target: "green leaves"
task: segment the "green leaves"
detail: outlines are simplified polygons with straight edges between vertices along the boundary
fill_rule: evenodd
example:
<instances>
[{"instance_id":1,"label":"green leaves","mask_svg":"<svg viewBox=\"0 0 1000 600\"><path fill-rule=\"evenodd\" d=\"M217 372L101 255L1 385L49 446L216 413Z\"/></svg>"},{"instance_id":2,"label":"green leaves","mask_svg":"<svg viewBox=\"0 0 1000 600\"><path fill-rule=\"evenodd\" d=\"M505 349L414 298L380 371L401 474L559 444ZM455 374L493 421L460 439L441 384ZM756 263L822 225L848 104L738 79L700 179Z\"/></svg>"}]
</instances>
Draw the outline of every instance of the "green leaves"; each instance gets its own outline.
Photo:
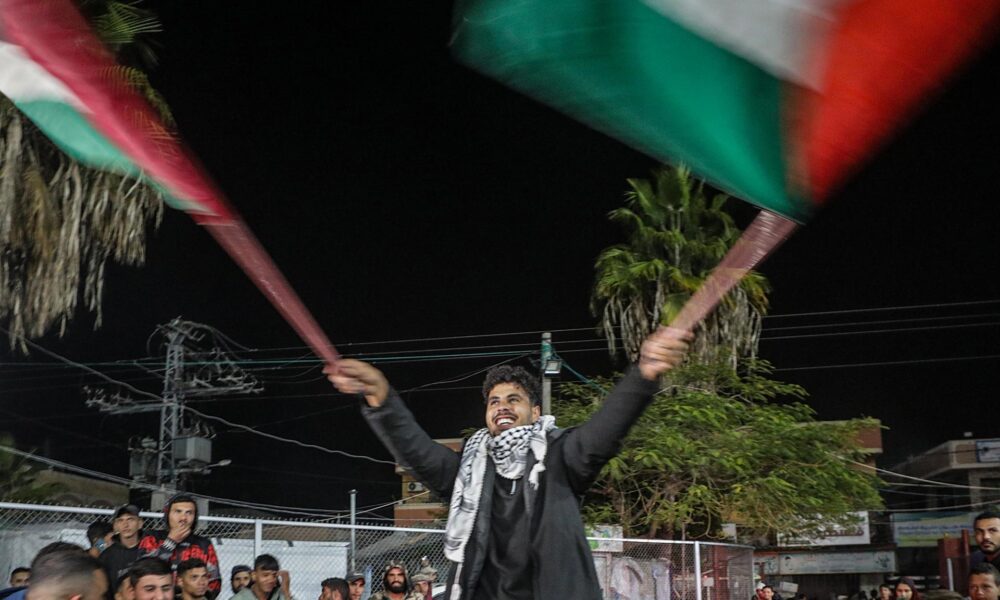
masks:
<instances>
[{"instance_id":1,"label":"green leaves","mask_svg":"<svg viewBox=\"0 0 1000 600\"><path fill-rule=\"evenodd\" d=\"M753 361L734 373L725 363L693 364L673 372L670 390L658 395L628 436L619 455L609 462L588 498L585 513L592 522L620 523L627 535L690 538L713 538L723 522L736 522L744 533L807 533L818 521L837 522L850 510L873 509L881 506L873 478L837 457L859 457L858 433L861 428L878 426L876 421L862 419L831 423L816 421L812 409L797 401L806 394L800 387L768 379L769 364ZM597 410L610 382L601 378L596 387L576 384L561 385L553 409L563 427L583 422Z\"/></svg>"}]
</instances>

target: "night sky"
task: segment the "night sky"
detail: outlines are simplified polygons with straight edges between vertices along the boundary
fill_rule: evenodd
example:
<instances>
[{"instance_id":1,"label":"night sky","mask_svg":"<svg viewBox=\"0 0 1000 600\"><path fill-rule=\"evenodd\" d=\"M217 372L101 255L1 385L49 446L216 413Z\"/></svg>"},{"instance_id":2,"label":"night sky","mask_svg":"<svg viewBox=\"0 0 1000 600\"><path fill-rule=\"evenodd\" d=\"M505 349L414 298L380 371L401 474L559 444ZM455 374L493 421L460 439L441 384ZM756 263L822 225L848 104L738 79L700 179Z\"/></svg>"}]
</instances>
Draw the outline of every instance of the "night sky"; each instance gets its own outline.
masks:
<instances>
[{"instance_id":1,"label":"night sky","mask_svg":"<svg viewBox=\"0 0 1000 600\"><path fill-rule=\"evenodd\" d=\"M627 178L647 176L657 162L457 64L448 53L451 7L446 3L317 3L177 2L148 2L165 23L152 81L168 100L182 135L245 218L341 352L410 357L380 364L398 390L446 381L405 395L419 420L434 437L457 437L464 428L482 425L481 374L464 376L512 356L458 357L414 361L414 351L433 356L536 349L541 330L554 331L555 348L575 370L593 377L623 367L600 347L589 306L594 260L601 249L624 239L605 214L622 203ZM820 419L874 416L887 425L885 466L970 430L978 437L1000 436L993 416L1000 318L996 185L1000 120L991 88L1000 59L996 43L962 73L869 165L761 268L775 288L760 350L782 379L803 384ZM390 457L371 436L350 398L333 393L297 337L222 250L184 214L170 210L150 245L146 268L112 268L107 278L103 328L92 332L93 316L81 313L65 337L38 340L44 347L158 393L158 382L142 370L103 363L162 356L162 348L146 342L156 325L177 316L211 325L254 351L241 353L266 386L258 397L192 404L199 410L279 436L382 459ZM127 441L134 434L156 436L156 417L107 416L85 407L80 387L98 381L80 370L22 365L52 360L37 352L28 357L0 352L0 428L52 458L122 476L127 475ZM398 479L389 467L302 449L216 425L215 458L234 461L194 484L194 490L239 500L328 509L347 508L349 488L359 488L359 505L375 505L399 497ZM756 211L735 199L730 206L744 225ZM271 370L271 359L299 360ZM909 332L857 333L906 327Z\"/></svg>"}]
</instances>

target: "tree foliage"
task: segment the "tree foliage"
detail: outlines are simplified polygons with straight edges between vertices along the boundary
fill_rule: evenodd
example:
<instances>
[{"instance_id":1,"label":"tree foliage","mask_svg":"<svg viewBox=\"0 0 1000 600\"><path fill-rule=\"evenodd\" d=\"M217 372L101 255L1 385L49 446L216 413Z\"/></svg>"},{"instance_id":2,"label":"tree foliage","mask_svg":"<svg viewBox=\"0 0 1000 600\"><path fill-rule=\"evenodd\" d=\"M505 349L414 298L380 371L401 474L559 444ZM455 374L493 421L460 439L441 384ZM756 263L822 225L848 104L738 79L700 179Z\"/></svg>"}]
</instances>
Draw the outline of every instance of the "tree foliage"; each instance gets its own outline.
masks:
<instances>
[{"instance_id":1,"label":"tree foliage","mask_svg":"<svg viewBox=\"0 0 1000 600\"><path fill-rule=\"evenodd\" d=\"M726 364L692 364L673 371L669 385L656 398L624 442L622 451L606 465L583 507L588 522L621 524L626 535L669 539L716 538L723 523L736 523L744 534L794 533L802 536L817 532L818 525L847 524L849 511L880 508L875 477L848 462L865 460L857 439L860 430L879 426L874 419L858 419L842 422L816 422L813 410L799 401L806 395L801 387L768 379L768 364L755 361L751 369L739 374ZM562 427L582 423L594 413L610 388L610 380L600 379L589 384L563 384L553 408Z\"/></svg>"},{"instance_id":2,"label":"tree foliage","mask_svg":"<svg viewBox=\"0 0 1000 600\"><path fill-rule=\"evenodd\" d=\"M109 259L124 265L141 265L145 262L146 230L159 225L164 207L158 190L132 177L91 169L66 156L5 97L0 94L0 320L8 322L12 346L27 337L38 337L57 325L61 335L80 302L95 314L95 327L100 325L105 267ZM168 123L172 122L165 101L154 91L140 65L152 63L152 49L145 36L160 29L157 19L134 3L111 0L86 0L81 6L97 33L120 59L127 63L133 55L137 64L119 66L115 75L144 95Z\"/></svg>"},{"instance_id":3,"label":"tree foliage","mask_svg":"<svg viewBox=\"0 0 1000 600\"><path fill-rule=\"evenodd\" d=\"M654 172L652 179L630 179L625 206L610 212L610 219L628 231L628 242L604 249L596 261L597 276L591 302L592 311L601 317L601 328L614 354L619 338L629 360L635 361L642 340L659 325L669 323L739 237L740 231L724 208L729 198L724 193L708 197L703 183L693 178L688 168L665 166ZM695 361L709 362L724 359L734 368L741 357L755 355L763 315L767 308L768 283L760 273L751 272L727 296L713 314L699 326L691 356Z\"/></svg>"},{"instance_id":4,"label":"tree foliage","mask_svg":"<svg viewBox=\"0 0 1000 600\"><path fill-rule=\"evenodd\" d=\"M29 458L0 450L0 499L7 501L36 502L47 500L64 489L59 483L40 484L36 482L37 470L30 462ZM15 443L9 433L0 434L0 446L13 447Z\"/></svg>"}]
</instances>

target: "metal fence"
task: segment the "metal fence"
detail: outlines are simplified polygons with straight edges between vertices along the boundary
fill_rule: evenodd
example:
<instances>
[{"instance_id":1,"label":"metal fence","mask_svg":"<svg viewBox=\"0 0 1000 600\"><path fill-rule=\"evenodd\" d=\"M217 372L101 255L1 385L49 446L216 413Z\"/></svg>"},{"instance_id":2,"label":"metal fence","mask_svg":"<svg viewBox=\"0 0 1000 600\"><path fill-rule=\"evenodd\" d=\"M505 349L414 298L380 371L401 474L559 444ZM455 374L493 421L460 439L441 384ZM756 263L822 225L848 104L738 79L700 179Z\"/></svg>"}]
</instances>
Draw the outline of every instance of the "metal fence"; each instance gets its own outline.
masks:
<instances>
[{"instance_id":1,"label":"metal fence","mask_svg":"<svg viewBox=\"0 0 1000 600\"><path fill-rule=\"evenodd\" d=\"M277 556L282 568L289 570L293 596L302 600L319 596L321 580L355 570L367 573L368 593L380 590L381 569L391 560L404 562L412 575L424 556L439 573L438 585L446 580L447 562L443 555L443 530L435 529L390 527L373 525L350 525L318 521L209 516L201 516L198 525L198 533L211 539L217 552L224 580L222 598L228 598L228 574L235 564L252 564L254 557L265 552ZM715 543L644 540L602 537L590 539L597 572L606 600L749 600L753 593L751 547ZM109 509L56 506L0 502L0 576L5 576L15 567L27 565L40 548L54 541L68 541L87 546L85 529L97 519L109 519L113 511ZM145 530L164 528L162 513L142 513Z\"/></svg>"}]
</instances>

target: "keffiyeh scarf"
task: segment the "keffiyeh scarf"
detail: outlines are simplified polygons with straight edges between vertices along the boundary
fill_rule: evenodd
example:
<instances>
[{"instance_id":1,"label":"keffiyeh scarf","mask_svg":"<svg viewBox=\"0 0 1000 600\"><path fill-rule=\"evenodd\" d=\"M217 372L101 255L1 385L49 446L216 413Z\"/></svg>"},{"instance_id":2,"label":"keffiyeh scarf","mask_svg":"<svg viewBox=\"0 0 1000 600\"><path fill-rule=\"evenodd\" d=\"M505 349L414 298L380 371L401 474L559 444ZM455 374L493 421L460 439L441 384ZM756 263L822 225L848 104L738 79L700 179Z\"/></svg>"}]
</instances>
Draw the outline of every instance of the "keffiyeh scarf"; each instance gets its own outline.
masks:
<instances>
[{"instance_id":1,"label":"keffiyeh scarf","mask_svg":"<svg viewBox=\"0 0 1000 600\"><path fill-rule=\"evenodd\" d=\"M449 514L445 532L444 549L445 556L453 562L462 563L464 559L464 550L472 531L480 501L488 457L492 457L498 474L507 479L517 480L524 475L529 449L536 461L528 477L528 484L537 489L540 475L545 469L544 464L547 448L547 432L555 428L555 419L550 415L543 415L533 424L509 429L496 436L491 436L486 428L478 430L469 440L464 449L451 498ZM459 580L457 574L454 584L458 585Z\"/></svg>"}]
</instances>

